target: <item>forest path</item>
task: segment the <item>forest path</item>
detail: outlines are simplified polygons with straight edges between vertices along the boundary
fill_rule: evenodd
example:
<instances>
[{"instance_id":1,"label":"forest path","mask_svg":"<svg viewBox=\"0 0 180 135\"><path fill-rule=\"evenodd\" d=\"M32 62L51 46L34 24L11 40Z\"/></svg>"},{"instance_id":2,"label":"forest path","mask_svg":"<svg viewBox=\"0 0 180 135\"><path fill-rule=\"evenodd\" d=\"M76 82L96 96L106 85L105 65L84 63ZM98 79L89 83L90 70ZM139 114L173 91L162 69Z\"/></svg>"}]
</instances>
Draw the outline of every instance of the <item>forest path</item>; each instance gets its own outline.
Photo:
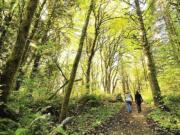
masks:
<instances>
[{"instance_id":1,"label":"forest path","mask_svg":"<svg viewBox=\"0 0 180 135\"><path fill-rule=\"evenodd\" d=\"M117 114L113 117L108 120L107 122L100 126L96 128L94 133L100 135L155 135L158 133L156 133L149 127L147 122L146 121L145 115L146 115L148 110L149 110L146 104L143 103L142 106L142 112L140 113L137 112L136 105L137 104L133 103L132 108L132 113L128 113L126 109L126 106L124 105L118 114Z\"/></svg>"}]
</instances>

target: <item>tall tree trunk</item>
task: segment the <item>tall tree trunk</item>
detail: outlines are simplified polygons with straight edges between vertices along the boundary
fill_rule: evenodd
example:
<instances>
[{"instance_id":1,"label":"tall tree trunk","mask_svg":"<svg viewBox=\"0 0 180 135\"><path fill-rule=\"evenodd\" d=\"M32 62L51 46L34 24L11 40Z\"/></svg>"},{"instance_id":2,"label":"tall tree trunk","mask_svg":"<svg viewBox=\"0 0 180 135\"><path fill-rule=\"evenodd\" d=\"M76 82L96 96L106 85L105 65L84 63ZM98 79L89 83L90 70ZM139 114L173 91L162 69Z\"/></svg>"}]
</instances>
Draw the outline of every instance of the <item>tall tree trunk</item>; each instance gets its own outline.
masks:
<instances>
[{"instance_id":1,"label":"tall tree trunk","mask_svg":"<svg viewBox=\"0 0 180 135\"><path fill-rule=\"evenodd\" d=\"M126 77L125 82L126 86L126 90L129 91L130 91L129 82L129 78L127 74Z\"/></svg>"},{"instance_id":2,"label":"tall tree trunk","mask_svg":"<svg viewBox=\"0 0 180 135\"><path fill-rule=\"evenodd\" d=\"M35 15L35 21L33 26L31 32L28 37L28 40L26 41L25 50L23 54L22 59L20 66L22 67L19 68L19 72L16 79L16 85L15 90L19 90L21 86L21 84L24 78L25 72L25 70L23 70L24 63L26 62L30 48L30 46L29 46L31 42L31 41L33 38L38 28L40 20L40 17L45 4L46 4L46 1L48 0L44 0L40 6L36 14Z\"/></svg>"},{"instance_id":3,"label":"tall tree trunk","mask_svg":"<svg viewBox=\"0 0 180 135\"><path fill-rule=\"evenodd\" d=\"M112 84L111 77L111 69L110 68L112 67L109 67L108 78L108 83L107 81L108 85L107 84L108 88L107 91L108 89L107 93L110 94L111 92L111 82Z\"/></svg>"},{"instance_id":4,"label":"tall tree trunk","mask_svg":"<svg viewBox=\"0 0 180 135\"><path fill-rule=\"evenodd\" d=\"M29 0L25 15L24 20L23 18L22 23L19 29L19 31L17 37L16 43L11 56L8 60L3 71L3 72L0 77L0 83L1 89L0 102L6 103L10 92L10 90L13 84L13 80L20 65L23 53L25 50L25 44L28 36L29 30L32 20L34 14L37 6L38 4L38 0ZM0 108L1 110L3 109L1 108Z\"/></svg>"},{"instance_id":5,"label":"tall tree trunk","mask_svg":"<svg viewBox=\"0 0 180 135\"><path fill-rule=\"evenodd\" d=\"M108 66L105 64L104 70L105 70L104 74L105 72L104 77L104 90L107 94L108 92Z\"/></svg>"},{"instance_id":6,"label":"tall tree trunk","mask_svg":"<svg viewBox=\"0 0 180 135\"><path fill-rule=\"evenodd\" d=\"M69 101L73 85L75 79L78 66L81 56L83 47L84 41L86 34L87 29L89 22L91 12L93 8L93 6L94 0L91 0L91 3L89 7L87 15L84 26L83 27L81 37L80 39L78 51L75 58L72 69L68 85L65 92L66 92L65 95L61 109L60 117L59 120L61 121L65 119L66 117L67 112L68 108Z\"/></svg>"},{"instance_id":7,"label":"tall tree trunk","mask_svg":"<svg viewBox=\"0 0 180 135\"><path fill-rule=\"evenodd\" d=\"M86 74L86 85L87 93L91 92L90 91L90 79L91 67L93 58L95 54L95 48L98 35L97 31L96 33L95 31L95 34L93 42L91 49L90 55L88 59L88 62ZM96 31L98 30L94 30Z\"/></svg>"},{"instance_id":8,"label":"tall tree trunk","mask_svg":"<svg viewBox=\"0 0 180 135\"><path fill-rule=\"evenodd\" d=\"M30 34L26 43L25 52L24 51L21 63L21 66L23 66L26 61L27 57L28 57L28 53L30 49L30 46L29 46L31 42L34 37L35 33L37 32L41 16L41 14L45 5L47 0L44 0L40 6L36 14L35 15L35 21L33 27L31 31L31 34Z\"/></svg>"},{"instance_id":9,"label":"tall tree trunk","mask_svg":"<svg viewBox=\"0 0 180 135\"><path fill-rule=\"evenodd\" d=\"M125 74L124 65L123 61L121 59L121 75L122 81L121 79L122 84L122 88L124 95L126 91L125 77Z\"/></svg>"},{"instance_id":10,"label":"tall tree trunk","mask_svg":"<svg viewBox=\"0 0 180 135\"><path fill-rule=\"evenodd\" d=\"M126 88L124 76L122 76L122 88L124 94L126 92Z\"/></svg>"},{"instance_id":11,"label":"tall tree trunk","mask_svg":"<svg viewBox=\"0 0 180 135\"><path fill-rule=\"evenodd\" d=\"M34 78L38 72L39 67L40 63L41 55L40 53L37 53L36 57L35 57L32 70L31 74L31 78Z\"/></svg>"},{"instance_id":12,"label":"tall tree trunk","mask_svg":"<svg viewBox=\"0 0 180 135\"><path fill-rule=\"evenodd\" d=\"M49 30L52 24L53 17L55 12L55 7L56 3L54 1L53 5L54 3L52 11L47 21L46 27L43 33L40 44L43 45L45 45L47 43L48 39L47 40ZM34 63L32 68L31 77L35 77L35 76L38 72L39 64L42 56L40 55L42 55L40 51L39 50L35 56Z\"/></svg>"},{"instance_id":13,"label":"tall tree trunk","mask_svg":"<svg viewBox=\"0 0 180 135\"><path fill-rule=\"evenodd\" d=\"M143 70L144 80L145 81L147 81L147 72L145 63L145 59L142 53L141 58L141 62Z\"/></svg>"},{"instance_id":14,"label":"tall tree trunk","mask_svg":"<svg viewBox=\"0 0 180 135\"><path fill-rule=\"evenodd\" d=\"M90 54L88 58L88 61L86 73L86 85L87 93L91 92L90 91L90 81L91 65L92 61L95 54L96 50L95 50L99 34L100 34L100 26L101 28L103 18L101 16L100 18L101 12L101 3L100 6L97 12L97 16L96 13L95 9L93 10L94 14L95 21L94 26L95 33L94 36L93 43L90 49Z\"/></svg>"},{"instance_id":15,"label":"tall tree trunk","mask_svg":"<svg viewBox=\"0 0 180 135\"><path fill-rule=\"evenodd\" d=\"M115 72L113 76L111 77L113 78L112 81L112 94L114 94L117 84L119 80L117 77L118 71L119 71L119 67L118 66L115 70Z\"/></svg>"},{"instance_id":16,"label":"tall tree trunk","mask_svg":"<svg viewBox=\"0 0 180 135\"><path fill-rule=\"evenodd\" d=\"M152 53L150 49L150 45L148 40L147 37L147 32L145 27L144 22L142 15L142 12L140 8L139 0L135 0L136 11L137 13L138 19L140 26L140 27L142 34L142 43L144 55L147 57L148 76L149 82L150 82L150 86L152 91L154 103L156 105L161 105L162 103L162 99L160 89L156 75L156 71L155 64L153 58Z\"/></svg>"}]
</instances>

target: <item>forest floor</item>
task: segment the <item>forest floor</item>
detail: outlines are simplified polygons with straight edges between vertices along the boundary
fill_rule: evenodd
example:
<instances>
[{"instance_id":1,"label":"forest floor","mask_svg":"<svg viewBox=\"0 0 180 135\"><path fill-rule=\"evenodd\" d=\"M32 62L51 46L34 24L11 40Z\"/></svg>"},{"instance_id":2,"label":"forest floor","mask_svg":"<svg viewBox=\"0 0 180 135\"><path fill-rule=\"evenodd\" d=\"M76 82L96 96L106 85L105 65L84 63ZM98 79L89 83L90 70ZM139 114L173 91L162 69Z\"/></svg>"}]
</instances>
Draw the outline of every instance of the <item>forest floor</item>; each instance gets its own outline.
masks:
<instances>
[{"instance_id":1,"label":"forest floor","mask_svg":"<svg viewBox=\"0 0 180 135\"><path fill-rule=\"evenodd\" d=\"M150 126L147 122L145 117L149 109L148 109L147 105L143 103L142 106L142 112L138 114L135 103L133 103L132 108L132 113L128 113L126 110L126 106L125 105L121 108L120 112L113 117L107 121L102 125L97 127L96 128L91 134L108 135L154 135L159 134L154 131L154 130L150 128Z\"/></svg>"}]
</instances>

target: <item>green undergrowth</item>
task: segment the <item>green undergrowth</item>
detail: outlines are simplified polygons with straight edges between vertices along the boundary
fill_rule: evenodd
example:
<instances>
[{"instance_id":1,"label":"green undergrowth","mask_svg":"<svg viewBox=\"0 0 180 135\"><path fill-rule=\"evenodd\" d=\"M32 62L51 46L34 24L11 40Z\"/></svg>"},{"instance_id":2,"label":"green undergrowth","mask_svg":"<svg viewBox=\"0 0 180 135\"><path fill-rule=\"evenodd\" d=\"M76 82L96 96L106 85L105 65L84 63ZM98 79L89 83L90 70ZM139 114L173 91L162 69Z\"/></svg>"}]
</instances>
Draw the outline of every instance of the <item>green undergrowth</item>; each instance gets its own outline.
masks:
<instances>
[{"instance_id":1,"label":"green undergrowth","mask_svg":"<svg viewBox=\"0 0 180 135\"><path fill-rule=\"evenodd\" d=\"M0 135L51 135L66 134L66 131L63 129L58 121L59 116L59 112L62 101L62 96L55 96L52 100L47 100L49 95L45 94L42 96L35 96L29 93L25 90L21 89L21 91L13 92L10 98L8 107L18 114L14 121L6 118L4 119L0 119ZM75 116L75 121L82 125L83 118L86 120L92 121L93 126L95 126L102 122L105 118L111 115L116 112L118 107L116 103L109 105L110 101L115 101L115 96L107 97L103 95L98 95L93 94L89 95L85 95L80 97L72 97L69 104L68 116ZM37 89L36 93L42 91ZM75 131L72 127L70 131ZM89 117L94 117L93 119ZM96 119L97 116L97 121Z\"/></svg>"},{"instance_id":2,"label":"green undergrowth","mask_svg":"<svg viewBox=\"0 0 180 135\"><path fill-rule=\"evenodd\" d=\"M170 95L172 96L168 96L164 98L165 103L170 109L169 113L168 111L163 111L162 109L158 108L154 109L150 114L149 112L148 118L152 119L156 122L157 122L159 126L163 129L165 129L178 133L176 132L180 132L180 103L179 105L180 101L180 96L174 96Z\"/></svg>"},{"instance_id":3,"label":"green undergrowth","mask_svg":"<svg viewBox=\"0 0 180 135\"><path fill-rule=\"evenodd\" d=\"M115 102L117 103L110 103L102 105L98 107L94 107L92 108L87 112L83 113L80 115L73 119L72 124L67 127L67 131L69 134L73 134L75 135L81 133L79 134L83 134L87 133L92 130L96 127L100 125L104 122L109 118L118 113L121 107L121 103L119 102Z\"/></svg>"}]
</instances>

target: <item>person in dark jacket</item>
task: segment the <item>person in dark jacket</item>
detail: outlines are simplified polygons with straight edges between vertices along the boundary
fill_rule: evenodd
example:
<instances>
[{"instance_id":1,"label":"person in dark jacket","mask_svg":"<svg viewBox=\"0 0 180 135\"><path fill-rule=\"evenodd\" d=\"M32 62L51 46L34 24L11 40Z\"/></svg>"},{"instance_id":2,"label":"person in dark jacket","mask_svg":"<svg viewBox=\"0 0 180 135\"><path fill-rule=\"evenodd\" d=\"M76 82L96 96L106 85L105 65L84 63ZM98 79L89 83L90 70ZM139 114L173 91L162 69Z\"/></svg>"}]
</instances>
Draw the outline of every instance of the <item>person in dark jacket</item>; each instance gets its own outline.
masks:
<instances>
[{"instance_id":1,"label":"person in dark jacket","mask_svg":"<svg viewBox=\"0 0 180 135\"><path fill-rule=\"evenodd\" d=\"M138 113L142 112L141 111L141 104L143 101L141 94L137 91L135 95L135 100L137 107Z\"/></svg>"}]
</instances>

